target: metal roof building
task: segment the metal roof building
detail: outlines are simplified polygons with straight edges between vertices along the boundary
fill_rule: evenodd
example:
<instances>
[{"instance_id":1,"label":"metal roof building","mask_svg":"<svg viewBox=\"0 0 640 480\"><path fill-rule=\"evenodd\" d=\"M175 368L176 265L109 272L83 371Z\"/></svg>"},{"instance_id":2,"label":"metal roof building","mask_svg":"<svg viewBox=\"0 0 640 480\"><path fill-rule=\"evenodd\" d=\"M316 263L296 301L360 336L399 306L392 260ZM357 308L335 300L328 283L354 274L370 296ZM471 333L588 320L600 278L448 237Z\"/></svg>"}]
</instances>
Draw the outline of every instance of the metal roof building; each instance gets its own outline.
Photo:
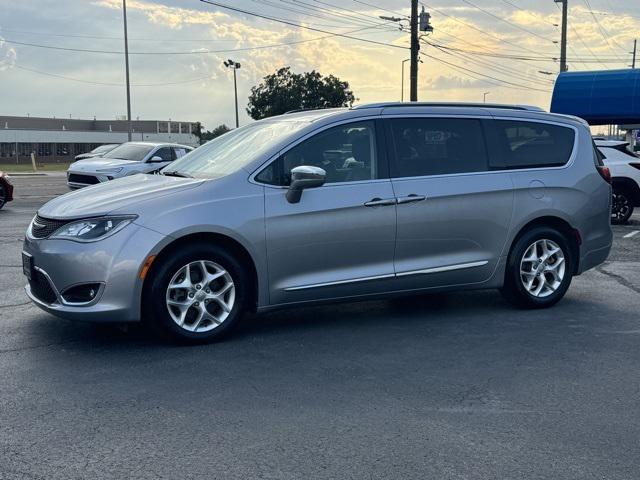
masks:
<instances>
[{"instance_id":1,"label":"metal roof building","mask_svg":"<svg viewBox=\"0 0 640 480\"><path fill-rule=\"evenodd\" d=\"M99 145L113 143L122 143L127 141L128 124L126 120L100 120L7 116L0 116L0 164L17 163L29 163L31 152L35 153L39 162L47 163L71 161L75 155L88 152ZM166 142L177 143L196 147L200 141L194 133L196 122L187 122L148 120L134 120L132 141Z\"/></svg>"}]
</instances>

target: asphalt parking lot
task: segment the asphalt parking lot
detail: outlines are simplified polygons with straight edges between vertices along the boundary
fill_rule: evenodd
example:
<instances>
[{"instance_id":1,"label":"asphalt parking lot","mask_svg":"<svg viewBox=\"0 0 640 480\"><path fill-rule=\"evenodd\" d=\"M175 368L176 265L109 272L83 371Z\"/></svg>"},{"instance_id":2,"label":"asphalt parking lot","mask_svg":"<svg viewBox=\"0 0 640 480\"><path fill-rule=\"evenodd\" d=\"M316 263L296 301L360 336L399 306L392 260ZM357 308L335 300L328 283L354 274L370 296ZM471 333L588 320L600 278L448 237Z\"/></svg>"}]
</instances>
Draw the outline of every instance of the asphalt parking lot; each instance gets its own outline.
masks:
<instances>
[{"instance_id":1,"label":"asphalt parking lot","mask_svg":"<svg viewBox=\"0 0 640 480\"><path fill-rule=\"evenodd\" d=\"M630 226L615 227L615 245L608 263L575 279L566 299L547 311L518 311L507 305L497 292L470 292L286 310L247 319L234 336L222 343L195 347L178 347L156 342L138 329L126 330L59 320L30 305L24 293L20 262L21 244L25 229L38 207L50 198L67 191L62 176L14 177L17 199L0 213L0 479L144 478L299 479L307 478L366 479L420 478L449 479L531 478L542 479L638 479L640 468L640 237L640 217L635 216Z\"/></svg>"}]
</instances>

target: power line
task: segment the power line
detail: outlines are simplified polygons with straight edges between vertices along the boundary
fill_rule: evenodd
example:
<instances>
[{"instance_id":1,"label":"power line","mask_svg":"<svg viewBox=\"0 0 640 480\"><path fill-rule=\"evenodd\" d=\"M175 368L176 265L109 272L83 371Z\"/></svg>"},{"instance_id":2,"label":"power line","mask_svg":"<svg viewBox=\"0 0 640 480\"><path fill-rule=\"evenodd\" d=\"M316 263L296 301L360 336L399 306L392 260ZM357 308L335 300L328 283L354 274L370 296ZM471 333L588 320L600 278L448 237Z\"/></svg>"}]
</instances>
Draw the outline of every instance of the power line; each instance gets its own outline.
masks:
<instances>
[{"instance_id":1,"label":"power line","mask_svg":"<svg viewBox=\"0 0 640 480\"><path fill-rule=\"evenodd\" d=\"M499 42L508 44L513 46L521 50L527 51L533 53L538 54L541 52L517 44L508 40L499 37L477 27L467 22L461 20L438 9L421 2L427 8L453 20L454 21L474 30L482 34L482 35L491 37L499 41Z\"/></svg>"},{"instance_id":2,"label":"power line","mask_svg":"<svg viewBox=\"0 0 640 480\"><path fill-rule=\"evenodd\" d=\"M475 64L481 67L487 67L516 80L534 83L540 86L548 86L553 84L554 82L548 79L542 79L529 76L521 71L515 70L505 66L492 62L472 57L471 55L442 47L435 44L429 43L429 44L446 54L456 56L464 60Z\"/></svg>"},{"instance_id":3,"label":"power line","mask_svg":"<svg viewBox=\"0 0 640 480\"><path fill-rule=\"evenodd\" d=\"M523 27L492 13L489 11L480 7L468 0L460 0L464 3L471 6L476 9L494 18L512 26L513 27L532 35L542 39L546 41L552 42L548 38L530 30Z\"/></svg>"},{"instance_id":4,"label":"power line","mask_svg":"<svg viewBox=\"0 0 640 480\"><path fill-rule=\"evenodd\" d=\"M32 68L12 63L11 67L26 71L60 79L81 83L94 85L107 86L122 87L122 82L114 83L116 82L100 82L71 77ZM178 85L198 82L213 78L209 75L180 81L159 83L137 84L130 84L134 87L156 87Z\"/></svg>"},{"instance_id":5,"label":"power line","mask_svg":"<svg viewBox=\"0 0 640 480\"><path fill-rule=\"evenodd\" d=\"M487 79L492 80L494 85L507 88L512 88L522 90L532 90L546 93L550 93L550 90L544 90L508 81L478 72L468 68L449 62L437 57L421 52L422 55L449 66L453 69L458 71L462 71L469 76L476 75L484 78L480 80ZM498 84L493 82L501 82Z\"/></svg>"},{"instance_id":6,"label":"power line","mask_svg":"<svg viewBox=\"0 0 640 480\"><path fill-rule=\"evenodd\" d=\"M229 10L248 15L292 26L335 36L372 44L376 44L386 47L402 49L407 51L408 47L403 46L356 37L346 34L338 33L316 28L286 20L249 11L210 0L200 0L201 2Z\"/></svg>"},{"instance_id":7,"label":"power line","mask_svg":"<svg viewBox=\"0 0 640 480\"><path fill-rule=\"evenodd\" d=\"M367 6L374 8L378 10L384 11L391 14L407 18L409 18L409 16L398 12L381 7L380 6L371 4L361 0L352 0L353 2Z\"/></svg>"},{"instance_id":8,"label":"power line","mask_svg":"<svg viewBox=\"0 0 640 480\"><path fill-rule=\"evenodd\" d=\"M591 7L589 0L583 0L589 12L593 18L600 32L608 47L615 53L618 58L621 58L617 54L617 50L613 49L609 41L608 34L604 29L600 23L597 17L594 13ZM618 48L622 48L618 44ZM616 43L614 39L611 40Z\"/></svg>"},{"instance_id":9,"label":"power line","mask_svg":"<svg viewBox=\"0 0 640 480\"><path fill-rule=\"evenodd\" d=\"M257 50L288 46L317 41L337 36L339 37L356 38L349 35L373 28L373 26L350 31L345 33L329 33L325 36L302 40L267 45L247 47L243 47L231 49L203 49L188 51L147 51L129 52L129 55L194 55L209 54L226 53ZM32 43L28 42L22 42L4 38L5 42L11 44L39 48L55 50L89 53L112 54L122 55L123 51L92 49L86 49L71 47L65 47ZM400 46L392 45L367 39L358 38L358 40L377 44L381 44L398 48L406 48ZM387 25L391 22L385 22L378 25Z\"/></svg>"}]
</instances>

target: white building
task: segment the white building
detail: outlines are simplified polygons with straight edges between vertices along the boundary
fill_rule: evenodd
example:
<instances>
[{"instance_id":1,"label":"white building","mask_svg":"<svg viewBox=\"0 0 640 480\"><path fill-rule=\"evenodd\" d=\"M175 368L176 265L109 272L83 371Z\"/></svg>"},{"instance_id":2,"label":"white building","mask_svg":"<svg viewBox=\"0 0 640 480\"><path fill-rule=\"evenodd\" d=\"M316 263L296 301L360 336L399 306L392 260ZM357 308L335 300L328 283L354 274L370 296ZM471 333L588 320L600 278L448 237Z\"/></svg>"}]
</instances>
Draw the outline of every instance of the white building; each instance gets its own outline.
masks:
<instances>
[{"instance_id":1,"label":"white building","mask_svg":"<svg viewBox=\"0 0 640 480\"><path fill-rule=\"evenodd\" d=\"M85 153L102 144L121 143L128 141L126 120L94 120L30 117L0 116L0 164L30 163L31 152L35 153L39 163L70 162L78 154ZM171 142L197 147L200 141L195 134L197 122L187 122L144 120L134 120L132 141Z\"/></svg>"}]
</instances>

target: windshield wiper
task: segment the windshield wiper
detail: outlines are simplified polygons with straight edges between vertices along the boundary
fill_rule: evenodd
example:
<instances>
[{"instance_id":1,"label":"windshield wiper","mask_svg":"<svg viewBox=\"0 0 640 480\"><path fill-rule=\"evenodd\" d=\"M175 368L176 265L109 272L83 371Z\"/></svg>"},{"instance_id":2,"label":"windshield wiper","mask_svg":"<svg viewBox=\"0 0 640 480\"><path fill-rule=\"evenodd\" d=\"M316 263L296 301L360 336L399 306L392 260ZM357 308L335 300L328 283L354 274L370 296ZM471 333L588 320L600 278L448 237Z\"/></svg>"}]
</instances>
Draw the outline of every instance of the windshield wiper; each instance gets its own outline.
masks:
<instances>
[{"instance_id":1,"label":"windshield wiper","mask_svg":"<svg viewBox=\"0 0 640 480\"><path fill-rule=\"evenodd\" d=\"M162 171L161 173L166 176L172 176L186 178L194 178L193 176L188 174L177 171Z\"/></svg>"}]
</instances>

